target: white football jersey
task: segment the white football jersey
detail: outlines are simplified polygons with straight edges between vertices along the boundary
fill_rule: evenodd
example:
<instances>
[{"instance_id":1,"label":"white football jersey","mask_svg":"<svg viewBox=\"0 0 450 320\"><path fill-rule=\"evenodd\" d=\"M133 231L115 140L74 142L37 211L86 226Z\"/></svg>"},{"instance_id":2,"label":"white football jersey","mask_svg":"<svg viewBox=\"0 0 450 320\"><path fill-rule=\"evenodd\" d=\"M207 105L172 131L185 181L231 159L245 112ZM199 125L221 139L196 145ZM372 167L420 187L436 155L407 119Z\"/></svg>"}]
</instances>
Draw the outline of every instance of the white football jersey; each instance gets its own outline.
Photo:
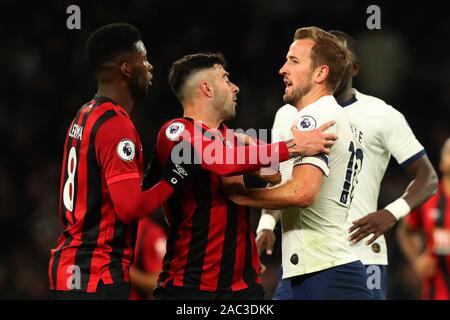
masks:
<instances>
[{"instance_id":1,"label":"white football jersey","mask_svg":"<svg viewBox=\"0 0 450 320\"><path fill-rule=\"evenodd\" d=\"M358 179L358 183L349 213L349 217L347 221L347 229L351 226L351 222L361 218L377 210L377 203L380 189L380 185L392 154L398 163L405 167L425 154L424 148L416 138L403 115L391 106L379 99L359 92L354 89L355 101L349 105L342 107L352 122L363 130L364 148L364 162ZM364 264L379 264L388 265L386 242L384 236L380 236L370 247L364 243L372 237L371 235L351 247Z\"/></svg>"},{"instance_id":2,"label":"white football jersey","mask_svg":"<svg viewBox=\"0 0 450 320\"><path fill-rule=\"evenodd\" d=\"M292 171L294 166L305 164L311 164L321 169L324 173L324 177L320 191L314 203L306 208L291 207L281 210L283 279L299 275L318 271L359 260L347 240L348 235L345 224L353 194L353 189L358 180L357 176L363 162L363 147L361 143L359 130L350 123L345 112L337 103L333 96L324 96L298 112L296 108L288 105L284 106L277 112L272 135L274 141L292 138L291 126L295 123L300 130L310 130L318 127L328 121L335 120L337 124L328 130L336 133L339 137L328 156L323 155L293 159L279 164L283 183L292 178Z\"/></svg>"}]
</instances>

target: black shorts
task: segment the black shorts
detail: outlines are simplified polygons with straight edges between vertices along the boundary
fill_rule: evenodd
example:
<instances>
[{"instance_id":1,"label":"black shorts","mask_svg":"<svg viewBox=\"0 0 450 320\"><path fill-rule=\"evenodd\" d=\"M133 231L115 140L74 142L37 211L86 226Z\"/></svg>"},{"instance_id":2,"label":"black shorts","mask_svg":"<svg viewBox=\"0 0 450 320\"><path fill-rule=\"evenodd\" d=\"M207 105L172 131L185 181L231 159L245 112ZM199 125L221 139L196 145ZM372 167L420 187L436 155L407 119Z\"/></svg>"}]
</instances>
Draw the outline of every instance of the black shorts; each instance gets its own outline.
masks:
<instances>
[{"instance_id":1,"label":"black shorts","mask_svg":"<svg viewBox=\"0 0 450 320\"><path fill-rule=\"evenodd\" d=\"M153 295L155 300L264 300L265 293L261 284L255 284L246 289L235 291L218 291L214 292L208 291L196 290L185 287L181 287L169 285L162 287L159 286L155 288Z\"/></svg>"},{"instance_id":2,"label":"black shorts","mask_svg":"<svg viewBox=\"0 0 450 320\"><path fill-rule=\"evenodd\" d=\"M128 300L129 298L131 287L129 282L125 283L109 284L105 284L101 281L100 281L97 288L97 291L92 293L79 291L70 291L54 290L50 290L50 300Z\"/></svg>"}]
</instances>

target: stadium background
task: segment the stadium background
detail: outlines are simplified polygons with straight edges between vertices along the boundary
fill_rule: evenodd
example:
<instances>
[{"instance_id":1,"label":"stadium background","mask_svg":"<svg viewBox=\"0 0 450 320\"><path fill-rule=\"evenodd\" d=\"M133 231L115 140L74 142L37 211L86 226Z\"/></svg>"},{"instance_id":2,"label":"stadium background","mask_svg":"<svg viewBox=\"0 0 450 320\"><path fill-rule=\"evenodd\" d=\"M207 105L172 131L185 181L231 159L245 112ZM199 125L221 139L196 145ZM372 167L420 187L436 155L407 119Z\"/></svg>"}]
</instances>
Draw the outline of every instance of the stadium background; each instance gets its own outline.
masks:
<instances>
[{"instance_id":1,"label":"stadium background","mask_svg":"<svg viewBox=\"0 0 450 320\"><path fill-rule=\"evenodd\" d=\"M284 85L278 74L295 29L301 26L315 25L327 29L340 29L354 36L360 43L361 74L355 79L355 87L364 93L371 94L386 100L405 115L418 138L424 145L436 169L441 145L450 134L450 43L450 20L443 4L377 3L381 9L381 30L368 30L366 24L368 3L350 0L336 1L308 1L290 0L268 1L147 1L46 1L22 2L6 0L0 4L3 43L0 55L2 75L0 92L0 299L47 299L47 273L48 251L54 244L60 229L57 207L60 166L64 135L77 109L95 94L95 80L85 61L83 50L88 34L102 24L121 21L131 22L141 30L154 70L153 86L148 97L138 103L132 116L141 135L146 156L155 140L155 135L163 122L181 114L181 108L167 85L167 71L171 62L185 54L201 51L222 51L227 58L232 81L240 87L237 118L230 126L237 128L270 128L277 108L281 106ZM389 250L389 299L418 299L419 282L400 253L393 230L387 235ZM382 185L379 204L384 205L401 195L408 182L407 176L398 165L392 163ZM268 299L271 295L275 281L274 265L279 262L279 246L271 258L262 257L269 268L264 278ZM81 30L67 30L66 25L66 7L75 3L81 7Z\"/></svg>"}]
</instances>

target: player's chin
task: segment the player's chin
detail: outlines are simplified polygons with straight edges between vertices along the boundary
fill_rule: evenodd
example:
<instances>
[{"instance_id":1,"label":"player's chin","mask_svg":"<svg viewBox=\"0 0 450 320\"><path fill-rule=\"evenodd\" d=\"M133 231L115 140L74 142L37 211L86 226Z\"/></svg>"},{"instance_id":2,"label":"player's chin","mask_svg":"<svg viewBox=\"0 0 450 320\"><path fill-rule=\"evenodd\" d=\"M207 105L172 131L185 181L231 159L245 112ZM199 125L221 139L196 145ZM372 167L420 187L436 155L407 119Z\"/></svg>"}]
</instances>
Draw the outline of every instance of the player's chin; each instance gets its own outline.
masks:
<instances>
[{"instance_id":1,"label":"player's chin","mask_svg":"<svg viewBox=\"0 0 450 320\"><path fill-rule=\"evenodd\" d=\"M145 97L148 93L149 89L152 85L151 79L146 80L146 81L141 84L139 91L141 95L141 97Z\"/></svg>"},{"instance_id":2,"label":"player's chin","mask_svg":"<svg viewBox=\"0 0 450 320\"><path fill-rule=\"evenodd\" d=\"M225 120L224 118L225 122L227 120L231 120L235 119L236 115L236 111L233 107L233 109L229 109L226 113L225 116Z\"/></svg>"},{"instance_id":3,"label":"player's chin","mask_svg":"<svg viewBox=\"0 0 450 320\"><path fill-rule=\"evenodd\" d=\"M283 96L283 102L287 104L291 104L292 102L292 96L287 93L286 92Z\"/></svg>"}]
</instances>

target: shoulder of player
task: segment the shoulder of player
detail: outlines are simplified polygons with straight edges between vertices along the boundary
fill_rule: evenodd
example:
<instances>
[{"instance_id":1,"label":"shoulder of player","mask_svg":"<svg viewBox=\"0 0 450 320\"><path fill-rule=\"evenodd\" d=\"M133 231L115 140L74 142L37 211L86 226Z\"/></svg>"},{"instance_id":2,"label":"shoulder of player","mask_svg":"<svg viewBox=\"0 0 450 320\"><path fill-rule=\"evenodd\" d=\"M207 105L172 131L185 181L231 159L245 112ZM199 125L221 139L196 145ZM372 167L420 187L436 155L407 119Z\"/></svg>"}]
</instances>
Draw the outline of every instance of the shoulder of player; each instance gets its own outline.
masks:
<instances>
[{"instance_id":1,"label":"shoulder of player","mask_svg":"<svg viewBox=\"0 0 450 320\"><path fill-rule=\"evenodd\" d=\"M163 125L162 125L159 131L161 132L165 130L170 126L178 124L181 124L182 127L186 128L190 129L189 128L193 127L193 121L191 121L185 118L177 118L166 121Z\"/></svg>"},{"instance_id":2,"label":"shoulder of player","mask_svg":"<svg viewBox=\"0 0 450 320\"><path fill-rule=\"evenodd\" d=\"M293 106L289 104L286 104L284 105L278 109L276 113L276 117L289 116L293 113L295 112L296 114L297 110L294 106Z\"/></svg>"},{"instance_id":3,"label":"shoulder of player","mask_svg":"<svg viewBox=\"0 0 450 320\"><path fill-rule=\"evenodd\" d=\"M158 136L157 140L159 144L165 141L179 141L179 137L183 135L184 136L187 134L194 135L194 123L192 120L184 118L176 118L168 121L163 124L158 132Z\"/></svg>"},{"instance_id":4,"label":"shoulder of player","mask_svg":"<svg viewBox=\"0 0 450 320\"><path fill-rule=\"evenodd\" d=\"M106 131L111 134L124 132L124 131L136 133L137 132L133 123L129 117L120 112L120 111L113 108L109 109L105 110L98 110L103 114L99 118L105 117L103 121L97 125L101 125L97 130L104 132Z\"/></svg>"},{"instance_id":5,"label":"shoulder of player","mask_svg":"<svg viewBox=\"0 0 450 320\"><path fill-rule=\"evenodd\" d=\"M343 108L338 104L334 98L325 97L327 99L318 101L306 107L299 111L299 116L310 116L314 117L323 118L323 120L327 119L329 120L338 118L339 115L343 113Z\"/></svg>"},{"instance_id":6,"label":"shoulder of player","mask_svg":"<svg viewBox=\"0 0 450 320\"><path fill-rule=\"evenodd\" d=\"M356 95L356 99L369 107L375 110L378 110L382 112L388 112L401 113L396 109L390 105L380 98L365 94L355 90Z\"/></svg>"},{"instance_id":7,"label":"shoulder of player","mask_svg":"<svg viewBox=\"0 0 450 320\"><path fill-rule=\"evenodd\" d=\"M112 127L119 129L123 127L130 128L134 129L134 125L126 111L121 107L115 104L110 101L103 101L95 103L93 99L92 103L87 105L86 108L94 108L90 113L88 121L95 125L103 127L107 127L112 130L114 129Z\"/></svg>"},{"instance_id":8,"label":"shoulder of player","mask_svg":"<svg viewBox=\"0 0 450 320\"><path fill-rule=\"evenodd\" d=\"M273 124L273 129L280 129L285 127L288 123L292 124L293 119L297 116L298 112L296 108L294 106L287 104L286 104L279 108L276 112Z\"/></svg>"},{"instance_id":9,"label":"shoulder of player","mask_svg":"<svg viewBox=\"0 0 450 320\"><path fill-rule=\"evenodd\" d=\"M332 127L331 131L337 130L337 127L340 126L344 119L341 117L345 118L345 114L342 109L336 101L332 96L326 96L317 101L312 104L307 106L299 111L296 122L297 127L301 130L310 130L318 127L328 121L334 120L336 121L336 125Z\"/></svg>"}]
</instances>

